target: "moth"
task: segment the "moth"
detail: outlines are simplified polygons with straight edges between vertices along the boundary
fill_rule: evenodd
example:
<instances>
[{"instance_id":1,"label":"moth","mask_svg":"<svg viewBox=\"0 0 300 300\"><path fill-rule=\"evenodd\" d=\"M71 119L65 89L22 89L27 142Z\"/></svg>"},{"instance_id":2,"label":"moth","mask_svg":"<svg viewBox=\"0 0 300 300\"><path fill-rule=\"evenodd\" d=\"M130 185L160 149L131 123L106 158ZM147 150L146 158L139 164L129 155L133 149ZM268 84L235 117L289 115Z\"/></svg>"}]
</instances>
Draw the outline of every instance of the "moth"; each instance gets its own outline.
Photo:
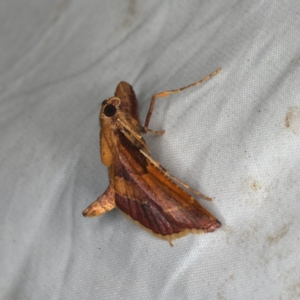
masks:
<instances>
[{"instance_id":1,"label":"moth","mask_svg":"<svg viewBox=\"0 0 300 300\"><path fill-rule=\"evenodd\" d=\"M100 133L100 152L102 163L108 167L109 185L105 192L94 202L83 211L83 215L87 217L99 216L117 207L134 221L158 237L168 240L172 246L172 241L189 233L197 233L212 232L221 226L220 222L193 197L186 190L208 200L212 199L190 188L190 187L173 176L155 160L151 156L150 151L142 136L148 132L161 135L164 131L158 132L148 128L156 99L180 92L190 87L195 86L209 79L221 71L221 67L214 72L197 82L176 90L170 90L156 94L152 97L144 126L141 125L138 109L138 102L134 91L130 84L123 81L118 84L114 96L103 101L99 116L101 128Z\"/></svg>"}]
</instances>

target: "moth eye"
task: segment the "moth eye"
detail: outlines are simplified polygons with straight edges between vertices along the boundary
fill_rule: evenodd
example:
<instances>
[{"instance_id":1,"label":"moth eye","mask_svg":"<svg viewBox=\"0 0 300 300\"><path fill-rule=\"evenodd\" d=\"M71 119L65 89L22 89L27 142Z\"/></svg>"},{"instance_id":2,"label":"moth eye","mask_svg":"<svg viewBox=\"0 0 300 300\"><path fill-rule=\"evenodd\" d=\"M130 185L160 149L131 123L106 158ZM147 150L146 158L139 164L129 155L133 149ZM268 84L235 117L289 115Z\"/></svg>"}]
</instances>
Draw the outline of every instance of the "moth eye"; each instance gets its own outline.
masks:
<instances>
[{"instance_id":1,"label":"moth eye","mask_svg":"<svg viewBox=\"0 0 300 300\"><path fill-rule=\"evenodd\" d=\"M108 104L104 109L104 113L107 117L111 117L115 115L116 111L116 107L114 105L110 104Z\"/></svg>"}]
</instances>

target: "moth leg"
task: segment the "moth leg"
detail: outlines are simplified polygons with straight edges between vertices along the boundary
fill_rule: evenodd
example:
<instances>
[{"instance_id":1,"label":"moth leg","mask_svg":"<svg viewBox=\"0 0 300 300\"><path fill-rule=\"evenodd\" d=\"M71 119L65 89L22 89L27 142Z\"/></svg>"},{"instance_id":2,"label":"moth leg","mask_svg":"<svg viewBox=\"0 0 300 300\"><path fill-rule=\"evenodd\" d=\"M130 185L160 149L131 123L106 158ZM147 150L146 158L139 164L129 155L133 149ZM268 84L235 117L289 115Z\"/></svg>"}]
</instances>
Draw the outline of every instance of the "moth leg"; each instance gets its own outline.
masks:
<instances>
[{"instance_id":1,"label":"moth leg","mask_svg":"<svg viewBox=\"0 0 300 300\"><path fill-rule=\"evenodd\" d=\"M186 86L179 89L166 91L153 95L151 100L148 112L146 118L145 123L143 129L145 133L148 131L149 131L156 134L162 134L165 132L164 131L160 131L163 132L163 133L159 133L152 130L148 129L148 127L151 117L156 99L166 97L172 94L178 93L182 91L191 87L196 86L208 80L212 77L219 73L221 70L221 68L218 68L218 69L209 75L202 79L196 82Z\"/></svg>"},{"instance_id":2,"label":"moth leg","mask_svg":"<svg viewBox=\"0 0 300 300\"><path fill-rule=\"evenodd\" d=\"M165 132L165 130L159 131L155 131L151 129L147 128L146 131L147 132L148 131L152 133L153 134L159 135L163 135Z\"/></svg>"},{"instance_id":3,"label":"moth leg","mask_svg":"<svg viewBox=\"0 0 300 300\"><path fill-rule=\"evenodd\" d=\"M110 185L107 189L97 200L92 203L82 212L83 216L88 217L93 217L101 215L115 208L116 207L115 200L115 192L114 188Z\"/></svg>"},{"instance_id":4,"label":"moth leg","mask_svg":"<svg viewBox=\"0 0 300 300\"><path fill-rule=\"evenodd\" d=\"M159 135L163 135L165 132L165 130L160 131L156 131L149 128L148 128L145 130L144 126L143 126L140 124L138 125L141 132L143 133L147 133L148 131L152 133L153 134Z\"/></svg>"}]
</instances>

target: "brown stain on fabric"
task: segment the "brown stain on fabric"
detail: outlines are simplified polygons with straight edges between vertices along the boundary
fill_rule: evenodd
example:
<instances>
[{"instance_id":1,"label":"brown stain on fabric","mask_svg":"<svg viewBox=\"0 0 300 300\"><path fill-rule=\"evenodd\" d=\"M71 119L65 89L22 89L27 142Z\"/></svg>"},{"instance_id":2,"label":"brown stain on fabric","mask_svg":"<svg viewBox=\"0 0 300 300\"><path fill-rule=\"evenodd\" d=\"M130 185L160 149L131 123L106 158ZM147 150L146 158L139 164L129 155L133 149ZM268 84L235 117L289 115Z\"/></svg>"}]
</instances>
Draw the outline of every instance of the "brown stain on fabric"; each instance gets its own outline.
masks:
<instances>
[{"instance_id":1,"label":"brown stain on fabric","mask_svg":"<svg viewBox=\"0 0 300 300\"><path fill-rule=\"evenodd\" d=\"M127 11L127 16L124 22L123 21L123 26L128 27L132 24L133 21L135 16L137 13L137 4L136 0L129 0Z\"/></svg>"},{"instance_id":2,"label":"brown stain on fabric","mask_svg":"<svg viewBox=\"0 0 300 300\"><path fill-rule=\"evenodd\" d=\"M287 114L286 112L285 121L285 127L292 131L294 133L292 134L298 135L300 130L300 107L296 106L292 106L290 107L289 108Z\"/></svg>"},{"instance_id":3,"label":"brown stain on fabric","mask_svg":"<svg viewBox=\"0 0 300 300\"><path fill-rule=\"evenodd\" d=\"M254 180L251 184L251 186L250 186L253 191L256 191L261 189L262 187L260 183L258 182L260 181Z\"/></svg>"},{"instance_id":4,"label":"brown stain on fabric","mask_svg":"<svg viewBox=\"0 0 300 300\"><path fill-rule=\"evenodd\" d=\"M290 226L291 224L290 223L283 225L275 234L269 235L267 236L267 240L270 246L271 245L278 243L289 231Z\"/></svg>"}]
</instances>

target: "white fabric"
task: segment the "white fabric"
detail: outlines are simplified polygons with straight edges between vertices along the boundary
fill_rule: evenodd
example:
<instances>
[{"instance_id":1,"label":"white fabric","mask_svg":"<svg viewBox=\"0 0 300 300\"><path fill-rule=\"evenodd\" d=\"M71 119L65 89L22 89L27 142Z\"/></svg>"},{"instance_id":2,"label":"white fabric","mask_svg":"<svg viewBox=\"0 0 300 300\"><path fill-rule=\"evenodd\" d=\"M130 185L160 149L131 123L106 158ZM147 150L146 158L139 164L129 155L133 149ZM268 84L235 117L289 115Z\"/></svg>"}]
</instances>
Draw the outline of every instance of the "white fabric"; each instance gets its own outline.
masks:
<instances>
[{"instance_id":1,"label":"white fabric","mask_svg":"<svg viewBox=\"0 0 300 300\"><path fill-rule=\"evenodd\" d=\"M280 299L297 299L300 295L300 218L300 159L300 79L299 72L300 34L299 1L218 0L210 1L146 1L15 0L0 2L0 182L1 196L0 299ZM213 233L202 235L190 235L174 241L174 248L130 222L116 209L98 218L84 218L80 213L105 190L108 184L107 170L99 160L98 117L101 102L114 93L117 82L124 80L132 84L139 98L141 119L145 118L151 96L165 90L179 88L202 78L221 66L222 72L204 84L157 102L149 128L156 130L166 129L164 137L147 134L146 139L154 157L175 176L201 192L214 198L213 202L197 199L222 221L222 227Z\"/></svg>"}]
</instances>

